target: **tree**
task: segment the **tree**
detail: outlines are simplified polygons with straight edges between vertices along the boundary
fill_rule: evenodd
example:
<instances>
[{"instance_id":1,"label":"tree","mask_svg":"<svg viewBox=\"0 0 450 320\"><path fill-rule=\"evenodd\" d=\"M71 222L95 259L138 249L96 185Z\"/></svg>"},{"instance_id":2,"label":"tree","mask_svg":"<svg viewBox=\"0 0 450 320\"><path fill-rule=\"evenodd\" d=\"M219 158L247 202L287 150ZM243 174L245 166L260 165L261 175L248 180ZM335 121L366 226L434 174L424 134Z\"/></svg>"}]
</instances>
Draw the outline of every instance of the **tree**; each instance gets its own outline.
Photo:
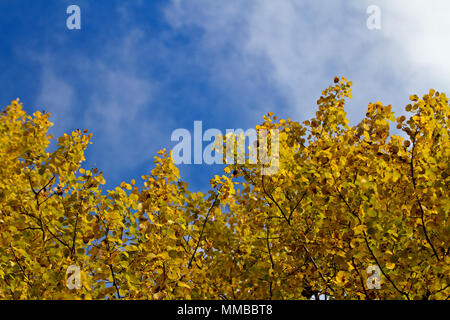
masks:
<instances>
[{"instance_id":1,"label":"tree","mask_svg":"<svg viewBox=\"0 0 450 320\"><path fill-rule=\"evenodd\" d=\"M345 98L351 98L351 83L343 79L335 79L335 84L323 92L318 102L319 107L315 118L300 124L289 119L285 120L269 114L262 127L279 129L280 170L276 175L262 176L257 165L232 165L228 171L232 170L245 180L238 184L241 188L230 200L230 213L223 213L226 222L216 229L226 229L229 234L216 240L221 253L221 259L213 258L210 278L220 270L230 270L229 281L239 289L228 286L224 280L221 290L227 292L227 296L294 299L322 294L335 299L418 299L425 298L444 299L449 297L449 195L449 106L447 96L432 90L420 100L416 95L410 97L413 103L406 106L406 111L413 113L407 122L404 116L395 119L390 106L384 106L380 103L369 104L365 119L353 127L349 127L344 108ZM381 270L381 290L368 290L366 269L373 264ZM389 122L397 122L397 128L403 132L403 136L390 135Z\"/></svg>"},{"instance_id":2,"label":"tree","mask_svg":"<svg viewBox=\"0 0 450 320\"><path fill-rule=\"evenodd\" d=\"M411 115L395 118L390 106L383 106L380 102L369 104L365 119L355 126L349 125L344 109L345 99L351 98L351 83L344 78L336 78L333 85L321 93L315 118L301 123L268 114L256 129L276 129L279 133L279 171L271 175L262 175L261 164L233 164L226 167L223 175L213 177L209 194L189 191L186 183L182 181L169 151L161 150L155 158L155 169L143 177L144 185L138 188L133 180L105 193L102 185L106 182L97 168L87 170L81 166L91 135L77 130L59 138L56 150L47 152L52 137L48 135L49 115L38 112L29 117L18 101L14 101L1 114L0 130L0 299L179 299L304 299L326 297L330 299L446 299L450 298L449 277L450 248L449 207L449 103L446 95L432 90L421 99L414 95L406 109ZM80 266L81 286L73 291L66 286L66 269L72 265ZM369 289L366 270L371 266L379 268L381 275L381 289ZM390 133L390 122L396 122L400 135Z\"/></svg>"}]
</instances>

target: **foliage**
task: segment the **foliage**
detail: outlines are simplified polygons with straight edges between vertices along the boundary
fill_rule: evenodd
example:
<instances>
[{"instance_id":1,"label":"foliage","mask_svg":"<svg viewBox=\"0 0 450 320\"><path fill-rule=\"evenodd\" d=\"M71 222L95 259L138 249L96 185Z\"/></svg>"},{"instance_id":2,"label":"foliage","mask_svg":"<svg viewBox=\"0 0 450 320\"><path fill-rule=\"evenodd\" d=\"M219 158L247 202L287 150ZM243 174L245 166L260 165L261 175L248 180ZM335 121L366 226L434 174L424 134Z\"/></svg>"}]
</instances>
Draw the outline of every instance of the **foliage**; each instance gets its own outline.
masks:
<instances>
[{"instance_id":1,"label":"foliage","mask_svg":"<svg viewBox=\"0 0 450 320\"><path fill-rule=\"evenodd\" d=\"M0 299L304 299L326 297L333 299L448 299L450 267L449 185L450 181L449 120L450 106L446 95L432 90L421 99L414 95L405 110L411 115L395 118L390 106L383 106L380 102L369 104L365 118L356 126L349 125L344 109L345 99L351 98L351 83L344 78L335 78L335 83L321 94L315 118L301 123L269 114L257 129L279 129L279 171L272 175L261 175L261 164L232 164L225 168L225 174L211 179L211 189L207 195L189 191L167 151L161 150L155 160L155 168L143 178L143 186L138 188L133 180L105 193L103 187L105 180L97 168L87 170L81 167L92 134L78 130L57 139L57 146L53 152L48 151L51 140L49 114L37 112L30 117L16 100L2 112L0 124ZM66 287L67 269L72 264L81 268L81 288L73 291ZM366 268L376 264L381 270L381 289L368 289ZM400 135L390 134L390 122L396 122Z\"/></svg>"}]
</instances>

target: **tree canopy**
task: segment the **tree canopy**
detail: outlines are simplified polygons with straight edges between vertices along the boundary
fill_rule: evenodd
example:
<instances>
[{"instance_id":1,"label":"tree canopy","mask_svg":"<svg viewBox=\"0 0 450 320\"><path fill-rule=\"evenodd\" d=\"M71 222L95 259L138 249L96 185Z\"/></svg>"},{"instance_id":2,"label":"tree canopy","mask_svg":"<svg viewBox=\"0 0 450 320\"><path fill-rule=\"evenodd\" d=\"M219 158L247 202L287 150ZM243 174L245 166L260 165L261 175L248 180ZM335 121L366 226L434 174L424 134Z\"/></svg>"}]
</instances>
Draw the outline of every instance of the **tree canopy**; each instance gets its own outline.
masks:
<instances>
[{"instance_id":1,"label":"tree canopy","mask_svg":"<svg viewBox=\"0 0 450 320\"><path fill-rule=\"evenodd\" d=\"M77 130L59 137L53 152L48 152L51 141L49 114L38 112L28 115L19 101L14 101L2 111L0 125L0 299L305 299L324 297L331 299L449 299L450 252L449 197L450 172L449 125L450 104L446 95L432 89L421 98L414 94L405 109L407 116L395 117L390 107L379 102L369 103L365 118L355 126L350 125L344 109L345 101L351 97L351 83L342 77L321 93L315 118L301 123L288 119L279 119L270 112L256 129L277 129L279 133L279 171L270 175L262 175L261 164L239 163L227 165L222 176L213 176L208 194L193 191L182 181L169 151L161 150L155 158L155 167L143 178L143 185L139 188L134 179L108 191L104 190L105 179L98 168L83 168L84 154L92 136L87 130ZM78 289L67 288L67 268L72 265L80 267L81 282ZM371 265L380 271L380 289L369 288L367 270ZM393 123L400 133L396 135L389 130Z\"/></svg>"}]
</instances>

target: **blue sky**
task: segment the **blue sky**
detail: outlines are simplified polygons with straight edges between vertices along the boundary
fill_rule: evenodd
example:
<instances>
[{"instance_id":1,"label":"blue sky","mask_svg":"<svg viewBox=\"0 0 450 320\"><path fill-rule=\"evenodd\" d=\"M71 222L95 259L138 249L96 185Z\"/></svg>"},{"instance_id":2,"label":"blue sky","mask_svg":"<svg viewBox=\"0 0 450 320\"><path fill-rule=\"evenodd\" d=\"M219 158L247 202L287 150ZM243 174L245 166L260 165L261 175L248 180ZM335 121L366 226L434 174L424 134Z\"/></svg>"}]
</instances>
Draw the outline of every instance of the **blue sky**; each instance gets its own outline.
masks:
<instances>
[{"instance_id":1,"label":"blue sky","mask_svg":"<svg viewBox=\"0 0 450 320\"><path fill-rule=\"evenodd\" d=\"M271 111L280 116L302 121L311 118L316 110L316 100L336 75L343 75L354 83L353 98L346 109L353 124L363 118L368 103L378 101L392 105L397 114L401 114L410 94L424 94L430 87L450 94L450 40L450 1L442 0L425 1L301 0L182 1L52 0L0 0L0 103L3 108L18 96L28 111L43 110L52 113L53 133L57 135L79 128L86 128L95 134L87 152L86 167L95 166L103 170L109 188L147 173L153 168L153 157L159 149L174 147L169 135L177 128L192 130L194 120L202 120L204 129L250 128L261 122L263 114ZM195 190L206 191L211 175L221 173L223 166L180 165L182 178ZM66 8L73 3L81 8L81 30L68 30L66 26ZM381 30L371 30L366 27L367 7L374 4L381 8Z\"/></svg>"}]
</instances>

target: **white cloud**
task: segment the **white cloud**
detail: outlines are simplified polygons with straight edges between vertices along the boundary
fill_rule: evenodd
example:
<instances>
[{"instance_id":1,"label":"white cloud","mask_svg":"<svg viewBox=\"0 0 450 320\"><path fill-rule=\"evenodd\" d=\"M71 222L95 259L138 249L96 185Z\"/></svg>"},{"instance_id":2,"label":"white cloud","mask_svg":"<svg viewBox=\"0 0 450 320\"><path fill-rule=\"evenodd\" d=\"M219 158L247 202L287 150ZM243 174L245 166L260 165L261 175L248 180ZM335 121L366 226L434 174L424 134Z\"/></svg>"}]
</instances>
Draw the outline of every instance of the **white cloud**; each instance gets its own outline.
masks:
<instances>
[{"instance_id":1,"label":"white cloud","mask_svg":"<svg viewBox=\"0 0 450 320\"><path fill-rule=\"evenodd\" d=\"M44 110L52 114L51 120L54 124L54 128L50 129L58 134L64 133L66 127L70 124L70 120L73 110L72 110L74 94L73 87L56 75L50 64L46 61L43 65L43 70L41 78L41 88L39 96L37 98L37 109Z\"/></svg>"},{"instance_id":2,"label":"white cloud","mask_svg":"<svg viewBox=\"0 0 450 320\"><path fill-rule=\"evenodd\" d=\"M404 80L413 90L416 86L420 89L431 86L439 86L446 90L450 89L450 79L448 75L450 71L450 62L448 58L450 50L450 20L448 16L450 12L450 2L446 0L422 1L415 0L403 1L388 1L384 0L380 4L385 14L385 26L383 30L389 50L392 52L399 75L407 73ZM395 54L400 51L403 55Z\"/></svg>"},{"instance_id":3,"label":"white cloud","mask_svg":"<svg viewBox=\"0 0 450 320\"><path fill-rule=\"evenodd\" d=\"M450 61L447 57L449 46L450 21L445 17L450 11L450 2L445 0L429 2L421 1L278 1L267 0L247 1L188 1L174 0L165 13L174 28L197 27L204 31L200 54L208 57L220 52L212 66L218 80L227 82L227 87L233 90L241 85L247 87L256 79L264 78L282 95L288 98L290 109L284 112L281 108L274 110L295 118L311 117L315 110L315 102L323 89L330 84L334 75L343 75L354 82L354 101L347 106L351 118L358 121L363 115L368 102L379 100L387 104L393 104L396 111L400 113L410 94L423 92L431 87L444 91L450 89ZM367 15L366 8L371 4L380 5L382 12L382 30L368 30L366 26ZM259 91L248 89L248 95L253 95ZM260 114L267 110L261 107Z\"/></svg>"},{"instance_id":4,"label":"white cloud","mask_svg":"<svg viewBox=\"0 0 450 320\"><path fill-rule=\"evenodd\" d=\"M152 63L152 54L170 60L169 74L177 76L178 69L188 62L190 66L201 65L202 70L209 70L209 78L235 106L230 105L230 115L253 124L260 121L262 114L273 111L282 116L300 120L311 117L316 110L316 100L336 75L343 75L354 82L354 100L346 107L351 119L358 122L364 114L367 103L379 100L387 104L393 104L396 111L400 113L412 93L422 94L431 87L450 93L450 60L446 58L449 47L450 20L445 18L450 9L450 2L444 0L426 1L349 1L343 0L299 1L252 0L230 1L174 0L165 9L167 21L172 25L174 34L182 31L189 39L189 45L182 48L182 53L169 51L163 40L173 36L170 30L160 37L149 37L138 29L127 30L123 36L109 39L100 54L93 57L81 54L71 59L71 70L79 84L89 85L82 96L77 95L78 89L58 67L62 64L51 53L43 60L42 89L38 99L40 106L55 114L53 118L59 127L86 127L95 132L96 147L92 149L97 155L104 152L106 156L94 156L104 162L96 164L111 175L120 176L120 172L137 167L144 161L150 164L155 151L168 142L171 128L175 128L178 114L172 114L167 110L152 110L160 85L141 69L144 63ZM371 4L380 5L382 12L382 29L377 31L366 29L366 8ZM131 23L134 19L127 7L121 7L122 19ZM221 119L227 127L229 119ZM168 75L165 85L171 85Z\"/></svg>"}]
</instances>

